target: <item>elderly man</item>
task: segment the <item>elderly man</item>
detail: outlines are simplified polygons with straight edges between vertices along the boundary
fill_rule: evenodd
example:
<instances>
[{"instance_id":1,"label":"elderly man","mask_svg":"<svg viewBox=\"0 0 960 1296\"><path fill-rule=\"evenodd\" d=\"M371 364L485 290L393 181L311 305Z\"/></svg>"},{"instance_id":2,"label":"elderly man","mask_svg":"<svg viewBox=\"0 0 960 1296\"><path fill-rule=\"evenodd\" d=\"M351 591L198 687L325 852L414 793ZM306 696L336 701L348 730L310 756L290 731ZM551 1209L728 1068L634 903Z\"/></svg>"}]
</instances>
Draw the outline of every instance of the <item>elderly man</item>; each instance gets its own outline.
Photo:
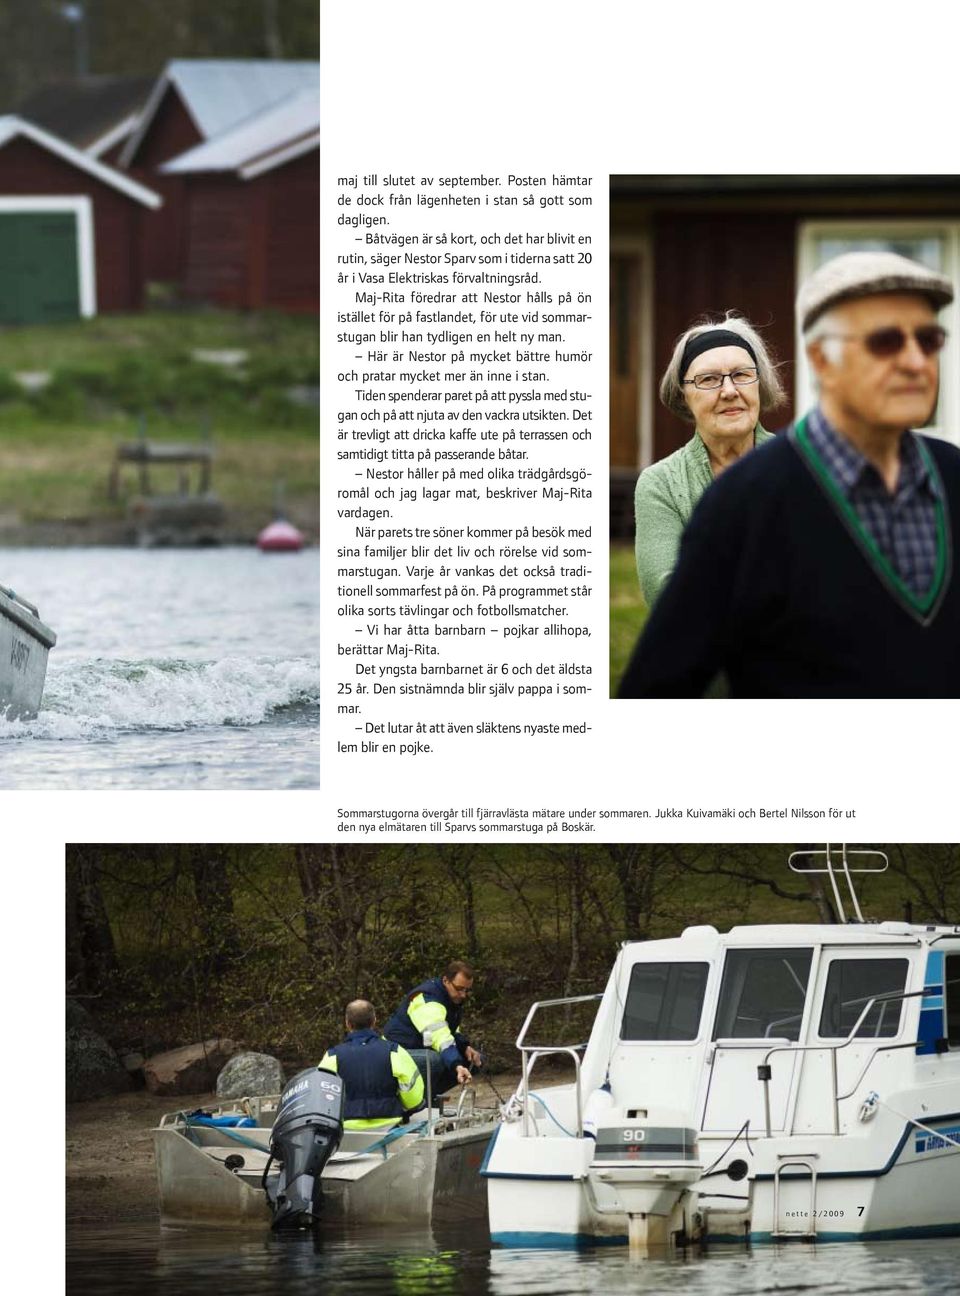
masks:
<instances>
[{"instance_id":1,"label":"elderly man","mask_svg":"<svg viewBox=\"0 0 960 1296\"><path fill-rule=\"evenodd\" d=\"M948 279L893 253L856 252L829 261L801 286L796 306L819 392L819 404L786 432L730 468L705 494L683 537L677 570L653 611L621 684L621 697L697 697L721 671L735 697L960 697L960 576L954 572L960 513L960 450L911 430L929 422L937 399L940 351L946 337L935 313L954 298Z\"/></svg>"},{"instance_id":2,"label":"elderly man","mask_svg":"<svg viewBox=\"0 0 960 1296\"><path fill-rule=\"evenodd\" d=\"M337 1073L343 1078L345 1091L344 1124L345 1129L389 1129L423 1104L423 1080L413 1060L404 1048L383 1038L376 1030L376 1016L372 1003L359 999L348 1003L345 1012L346 1037L344 1041L327 1049L319 1067Z\"/></svg>"},{"instance_id":3,"label":"elderly man","mask_svg":"<svg viewBox=\"0 0 960 1296\"><path fill-rule=\"evenodd\" d=\"M427 1066L431 1067L431 1087L434 1096L441 1094L457 1083L468 1084L471 1078L469 1067L481 1064L481 1056L459 1030L464 1004L473 986L474 970L464 961L453 960L443 975L425 982L408 992L385 1026L386 1037L405 1046L425 1076Z\"/></svg>"}]
</instances>

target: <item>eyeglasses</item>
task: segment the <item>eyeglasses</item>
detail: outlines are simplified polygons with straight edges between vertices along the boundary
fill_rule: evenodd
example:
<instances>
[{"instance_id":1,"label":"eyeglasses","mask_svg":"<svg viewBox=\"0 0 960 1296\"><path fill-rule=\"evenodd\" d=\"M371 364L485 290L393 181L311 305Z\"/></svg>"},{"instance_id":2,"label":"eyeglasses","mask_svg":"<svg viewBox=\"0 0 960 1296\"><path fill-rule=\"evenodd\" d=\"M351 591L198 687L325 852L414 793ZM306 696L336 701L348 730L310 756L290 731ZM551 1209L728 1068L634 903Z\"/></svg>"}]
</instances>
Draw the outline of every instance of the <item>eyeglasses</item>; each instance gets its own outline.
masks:
<instances>
[{"instance_id":1,"label":"eyeglasses","mask_svg":"<svg viewBox=\"0 0 960 1296\"><path fill-rule=\"evenodd\" d=\"M919 349L926 358L939 352L946 342L947 332L938 324L920 325L909 334L897 325L879 329L864 335L826 334L844 340L861 341L869 353L877 358L891 358L899 354L907 344L910 336L914 338Z\"/></svg>"},{"instance_id":2,"label":"eyeglasses","mask_svg":"<svg viewBox=\"0 0 960 1296\"><path fill-rule=\"evenodd\" d=\"M455 982L450 982L450 989L459 993L466 994L464 995L471 993L472 987L458 984Z\"/></svg>"},{"instance_id":3,"label":"eyeglasses","mask_svg":"<svg viewBox=\"0 0 960 1296\"><path fill-rule=\"evenodd\" d=\"M728 376L736 387L750 385L758 381L758 370L753 367L743 367L727 373L708 373L699 375L691 379L683 380L682 385L693 385L700 390L715 390L722 387L725 380Z\"/></svg>"}]
</instances>

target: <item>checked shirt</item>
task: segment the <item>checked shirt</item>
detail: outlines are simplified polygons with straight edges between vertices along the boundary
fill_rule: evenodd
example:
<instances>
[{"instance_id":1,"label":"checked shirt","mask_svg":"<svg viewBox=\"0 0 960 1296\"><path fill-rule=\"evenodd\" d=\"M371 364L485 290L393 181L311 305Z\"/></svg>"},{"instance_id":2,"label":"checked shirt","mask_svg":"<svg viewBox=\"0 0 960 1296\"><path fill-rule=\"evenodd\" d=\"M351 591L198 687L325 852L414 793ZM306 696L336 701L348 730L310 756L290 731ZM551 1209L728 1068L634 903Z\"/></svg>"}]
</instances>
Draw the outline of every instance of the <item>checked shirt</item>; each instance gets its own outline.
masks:
<instances>
[{"instance_id":1,"label":"checked shirt","mask_svg":"<svg viewBox=\"0 0 960 1296\"><path fill-rule=\"evenodd\" d=\"M807 432L810 440L866 531L912 593L920 597L929 590L934 578L937 556L936 523L936 501L942 496L939 484L931 474L921 454L913 431L904 431L900 444L900 470L895 492L891 494L877 471L857 449L833 428L818 406L807 417Z\"/></svg>"}]
</instances>

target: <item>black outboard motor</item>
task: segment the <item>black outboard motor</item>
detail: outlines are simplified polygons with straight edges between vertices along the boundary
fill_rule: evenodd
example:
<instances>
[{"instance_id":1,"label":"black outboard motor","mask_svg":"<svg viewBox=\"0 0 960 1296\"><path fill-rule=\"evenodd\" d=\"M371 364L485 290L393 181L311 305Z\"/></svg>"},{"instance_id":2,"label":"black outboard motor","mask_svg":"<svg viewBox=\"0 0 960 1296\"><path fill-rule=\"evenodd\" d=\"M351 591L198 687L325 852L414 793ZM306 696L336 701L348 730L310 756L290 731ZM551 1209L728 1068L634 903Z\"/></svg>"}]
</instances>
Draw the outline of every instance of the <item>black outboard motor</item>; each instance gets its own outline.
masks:
<instances>
[{"instance_id":1,"label":"black outboard motor","mask_svg":"<svg viewBox=\"0 0 960 1296\"><path fill-rule=\"evenodd\" d=\"M288 1083L281 1096L270 1142L270 1156L281 1163L280 1175L268 1186L265 1169L263 1183L273 1213L272 1230L308 1227L319 1219L322 1202L320 1175L327 1161L339 1145L343 1134L342 1116L344 1100L344 1081L334 1072L313 1068L301 1072Z\"/></svg>"}]
</instances>

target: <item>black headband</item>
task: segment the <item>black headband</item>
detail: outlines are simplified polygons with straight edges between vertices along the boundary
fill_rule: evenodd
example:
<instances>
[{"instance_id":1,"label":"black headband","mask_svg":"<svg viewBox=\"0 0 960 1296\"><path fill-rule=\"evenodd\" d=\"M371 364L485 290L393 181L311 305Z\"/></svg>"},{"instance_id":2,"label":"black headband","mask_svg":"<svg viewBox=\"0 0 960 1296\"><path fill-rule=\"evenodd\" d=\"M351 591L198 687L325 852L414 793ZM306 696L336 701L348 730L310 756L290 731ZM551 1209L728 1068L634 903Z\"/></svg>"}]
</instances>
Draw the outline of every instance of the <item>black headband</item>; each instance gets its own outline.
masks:
<instances>
[{"instance_id":1,"label":"black headband","mask_svg":"<svg viewBox=\"0 0 960 1296\"><path fill-rule=\"evenodd\" d=\"M693 360L706 351L723 346L737 346L746 350L757 366L757 358L751 343L739 334L729 329L715 328L696 334L688 340L685 346L679 372L679 380L683 380Z\"/></svg>"}]
</instances>

